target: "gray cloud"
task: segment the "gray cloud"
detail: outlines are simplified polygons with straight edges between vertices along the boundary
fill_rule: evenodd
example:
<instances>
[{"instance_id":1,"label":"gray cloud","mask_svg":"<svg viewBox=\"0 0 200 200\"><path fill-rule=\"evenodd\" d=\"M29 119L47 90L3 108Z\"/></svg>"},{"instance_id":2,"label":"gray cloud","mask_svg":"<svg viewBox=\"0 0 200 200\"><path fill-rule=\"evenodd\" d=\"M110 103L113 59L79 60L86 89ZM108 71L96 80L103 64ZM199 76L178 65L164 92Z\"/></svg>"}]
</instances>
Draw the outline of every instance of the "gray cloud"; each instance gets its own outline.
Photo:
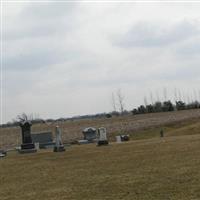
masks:
<instances>
[{"instance_id":1,"label":"gray cloud","mask_svg":"<svg viewBox=\"0 0 200 200\"><path fill-rule=\"evenodd\" d=\"M200 27L199 29L200 22L196 21L192 23L189 21L184 20L184 21L179 22L169 26L168 24L159 24L146 22L142 22L138 23L135 25L123 36L118 44L123 47L154 47L169 46L169 45L189 39L200 34Z\"/></svg>"},{"instance_id":2,"label":"gray cloud","mask_svg":"<svg viewBox=\"0 0 200 200\"><path fill-rule=\"evenodd\" d=\"M71 59L73 56L73 52L60 50L60 51L56 49L51 49L50 45L45 47L47 48L46 49L39 47L38 48L34 53L33 51L23 52L22 53L15 55L17 56L12 56L7 59L6 66L6 70L11 70L15 71L22 70L29 70L33 71L37 70L41 68L47 68L52 65L62 63L66 61Z\"/></svg>"},{"instance_id":3,"label":"gray cloud","mask_svg":"<svg viewBox=\"0 0 200 200\"><path fill-rule=\"evenodd\" d=\"M54 20L57 18L65 17L66 15L73 14L73 11L77 8L75 7L79 5L75 2L73 3L63 2L58 4L57 2L53 2L37 3L37 4L33 2L33 3L28 4L22 11L19 16L20 18L24 18L25 16L28 20L34 20L32 21L39 20L45 20L49 21L50 20Z\"/></svg>"},{"instance_id":4,"label":"gray cloud","mask_svg":"<svg viewBox=\"0 0 200 200\"><path fill-rule=\"evenodd\" d=\"M191 40L188 41L179 46L179 49L178 47L176 52L180 57L183 56L185 57L183 58L193 57L194 60L194 57L199 57L200 47L200 33L199 35Z\"/></svg>"},{"instance_id":5,"label":"gray cloud","mask_svg":"<svg viewBox=\"0 0 200 200\"><path fill-rule=\"evenodd\" d=\"M151 78L166 80L167 81L179 81L183 80L187 82L187 81L194 80L198 81L199 77L200 70L199 66L192 65L192 69L191 66L190 68L191 64L186 64L184 65L178 66L173 70L168 71L168 70L162 72L158 74ZM168 67L167 65L166 70Z\"/></svg>"},{"instance_id":6,"label":"gray cloud","mask_svg":"<svg viewBox=\"0 0 200 200\"><path fill-rule=\"evenodd\" d=\"M77 5L76 3L70 3L57 4L55 1L50 3L38 3L40 4L31 3L24 7L20 13L16 17L9 20L9 17L7 22L8 26L5 29L6 40L16 40L18 39L46 37L58 34L61 35L65 34L69 30L73 29L73 23L75 19L75 13Z\"/></svg>"}]
</instances>

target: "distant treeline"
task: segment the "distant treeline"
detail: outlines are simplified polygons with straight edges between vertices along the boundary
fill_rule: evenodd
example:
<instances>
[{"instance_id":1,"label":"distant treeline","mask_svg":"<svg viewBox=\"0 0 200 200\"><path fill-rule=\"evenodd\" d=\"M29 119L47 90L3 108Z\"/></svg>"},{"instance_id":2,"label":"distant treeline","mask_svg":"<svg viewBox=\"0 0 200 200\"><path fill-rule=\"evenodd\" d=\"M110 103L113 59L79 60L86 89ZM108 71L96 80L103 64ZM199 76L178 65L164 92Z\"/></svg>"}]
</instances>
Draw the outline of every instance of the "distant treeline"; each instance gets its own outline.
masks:
<instances>
[{"instance_id":1,"label":"distant treeline","mask_svg":"<svg viewBox=\"0 0 200 200\"><path fill-rule=\"evenodd\" d=\"M90 115L74 116L76 117L66 118L50 119L44 119L46 120L39 118L33 119L33 118L28 120L31 121L32 124L50 123L63 122L70 121L81 120L88 119L105 118L110 118L115 115L115 116L119 116L120 114L119 112L115 112L115 111L111 113L101 113ZM10 122L0 125L0 127L5 128L10 127L14 127L19 126L19 121L15 120L11 121L13 122Z\"/></svg>"},{"instance_id":2,"label":"distant treeline","mask_svg":"<svg viewBox=\"0 0 200 200\"><path fill-rule=\"evenodd\" d=\"M31 124L51 123L62 122L78 120L104 118L111 118L115 116L116 117L124 115L128 115L132 114L133 115L150 113L165 112L176 111L194 109L199 109L200 107L200 103L199 101L195 101L191 103L186 103L182 101L177 101L173 104L170 100L167 101L163 101L165 102L158 101L152 104L145 105L141 105L137 108L135 108L131 111L123 110L123 112L115 111L107 113L100 113L91 115L87 115L77 116L69 118L49 119L32 118L29 120L33 123ZM19 126L19 122L17 120L13 120L13 122L9 122L5 124L0 125L2 128ZM27 116L23 112L22 117L23 115Z\"/></svg>"},{"instance_id":3,"label":"distant treeline","mask_svg":"<svg viewBox=\"0 0 200 200\"><path fill-rule=\"evenodd\" d=\"M188 103L188 104L182 101L176 101L174 105L170 100L162 102L158 101L153 104L145 105L141 105L137 108L133 109L132 112L133 115L140 114L150 113L163 112L175 111L184 110L195 109L199 109L200 107L200 103L197 101L191 102L193 103Z\"/></svg>"}]
</instances>

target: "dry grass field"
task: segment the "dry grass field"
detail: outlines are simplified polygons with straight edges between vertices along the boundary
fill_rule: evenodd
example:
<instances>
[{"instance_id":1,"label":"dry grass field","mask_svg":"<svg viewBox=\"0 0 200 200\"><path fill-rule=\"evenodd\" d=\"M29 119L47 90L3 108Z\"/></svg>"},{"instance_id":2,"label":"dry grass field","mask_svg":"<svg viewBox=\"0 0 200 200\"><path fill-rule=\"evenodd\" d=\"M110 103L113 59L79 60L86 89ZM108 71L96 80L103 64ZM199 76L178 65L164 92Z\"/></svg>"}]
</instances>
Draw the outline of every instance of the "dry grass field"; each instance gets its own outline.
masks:
<instances>
[{"instance_id":1,"label":"dry grass field","mask_svg":"<svg viewBox=\"0 0 200 200\"><path fill-rule=\"evenodd\" d=\"M63 141L66 143L74 140L83 139L82 130L87 127L92 126L97 128L102 126L107 128L107 130L110 140L114 140L114 136L120 134L130 134L133 139L139 139L148 138L152 137L159 136L159 129L164 128L167 135L178 135L184 133L178 128L183 128L186 126L196 133L200 127L199 117L200 119L200 109L196 109L194 110L188 110L176 112L157 113L151 114L138 115L132 116L133 115L128 116L108 118L96 119L90 119L76 120L56 123L46 124L42 124L32 125L32 132L42 131L46 131L50 130L54 133L55 126L58 125L61 127ZM13 128L0 128L0 148L11 148L21 144L21 132L19 127L15 127ZM169 132L175 130L178 132ZM145 134L147 130L148 134ZM190 127L187 126L190 125Z\"/></svg>"},{"instance_id":2,"label":"dry grass field","mask_svg":"<svg viewBox=\"0 0 200 200\"><path fill-rule=\"evenodd\" d=\"M98 127L103 126L107 127L111 140L117 134L121 132L129 133L131 136L131 141L119 144L112 142L109 146L98 147L94 144L82 145L72 145L66 148L66 152L58 153L53 153L52 150L41 150L37 153L21 155L14 151L9 152L6 158L0 159L0 199L3 200L63 200L104 200L108 199L141 200L196 200L200 199L200 127L199 117L200 113L197 109L196 111L188 111L121 117L109 119L87 120L83 120L61 123L60 125L64 133L63 138L67 141L76 138L82 138L81 130L85 127L90 126ZM11 128L9 129L1 129L1 145L5 147L20 144L20 132L19 128ZM47 125L47 124L33 126L33 131L54 129L55 124ZM165 137L160 139L159 135L160 128L164 129Z\"/></svg>"},{"instance_id":3,"label":"dry grass field","mask_svg":"<svg viewBox=\"0 0 200 200\"><path fill-rule=\"evenodd\" d=\"M142 139L120 144L112 143L108 146L98 147L94 144L84 145L73 145L67 148L66 152L56 153L44 150L34 154L21 155L11 151L6 158L0 160L0 199L3 200L64 200L104 200L109 199L116 200L120 199L129 200L196 200L200 199L200 134L195 135L171 136L162 138Z\"/></svg>"}]
</instances>

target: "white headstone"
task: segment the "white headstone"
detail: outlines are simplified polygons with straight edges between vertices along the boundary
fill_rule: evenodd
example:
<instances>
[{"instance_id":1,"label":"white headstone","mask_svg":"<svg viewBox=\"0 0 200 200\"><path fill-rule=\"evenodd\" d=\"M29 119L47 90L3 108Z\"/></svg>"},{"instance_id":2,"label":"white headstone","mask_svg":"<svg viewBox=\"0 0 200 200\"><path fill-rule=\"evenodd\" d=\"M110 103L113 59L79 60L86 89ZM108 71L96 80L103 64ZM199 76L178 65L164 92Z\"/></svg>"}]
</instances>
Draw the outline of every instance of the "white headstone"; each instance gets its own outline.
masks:
<instances>
[{"instance_id":1,"label":"white headstone","mask_svg":"<svg viewBox=\"0 0 200 200\"><path fill-rule=\"evenodd\" d=\"M99 129L99 139L98 137L99 141L106 141L107 139L107 135L106 128L102 127L100 128Z\"/></svg>"},{"instance_id":2,"label":"white headstone","mask_svg":"<svg viewBox=\"0 0 200 200\"><path fill-rule=\"evenodd\" d=\"M56 132L55 130L56 134L56 147L58 147L62 145L61 132L60 128L58 127L60 126L56 126Z\"/></svg>"},{"instance_id":3,"label":"white headstone","mask_svg":"<svg viewBox=\"0 0 200 200\"><path fill-rule=\"evenodd\" d=\"M103 127L102 127L98 129L98 133L97 144L98 146L103 145L108 145L107 134L106 129Z\"/></svg>"},{"instance_id":4,"label":"white headstone","mask_svg":"<svg viewBox=\"0 0 200 200\"><path fill-rule=\"evenodd\" d=\"M117 143L121 143L122 141L121 140L121 136L116 136L116 141Z\"/></svg>"},{"instance_id":5,"label":"white headstone","mask_svg":"<svg viewBox=\"0 0 200 200\"><path fill-rule=\"evenodd\" d=\"M55 143L56 143L54 148L54 152L58 152L65 151L65 149L62 142L61 135L61 131L59 127L60 126L56 126L55 132L56 136L56 139Z\"/></svg>"},{"instance_id":6,"label":"white headstone","mask_svg":"<svg viewBox=\"0 0 200 200\"><path fill-rule=\"evenodd\" d=\"M35 147L38 151L40 149L39 142L35 142L37 143L33 143L35 144Z\"/></svg>"}]
</instances>

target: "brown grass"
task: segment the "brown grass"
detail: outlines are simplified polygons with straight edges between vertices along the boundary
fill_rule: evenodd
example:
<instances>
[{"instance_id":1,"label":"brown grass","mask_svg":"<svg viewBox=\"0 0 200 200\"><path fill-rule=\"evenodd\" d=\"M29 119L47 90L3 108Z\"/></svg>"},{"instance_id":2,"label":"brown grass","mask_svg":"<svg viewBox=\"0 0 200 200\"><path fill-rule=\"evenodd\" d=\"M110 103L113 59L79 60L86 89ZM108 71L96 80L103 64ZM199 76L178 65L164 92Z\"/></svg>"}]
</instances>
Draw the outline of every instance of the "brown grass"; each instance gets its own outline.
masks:
<instances>
[{"instance_id":1,"label":"brown grass","mask_svg":"<svg viewBox=\"0 0 200 200\"><path fill-rule=\"evenodd\" d=\"M6 158L0 160L0 194L1 200L58 200L68 200L103 200L107 199L142 200L194 200L200 199L200 161L199 157L200 153L200 134L195 135L173 136L169 136L165 138L158 138L139 140L121 144L112 144L106 147L96 147L94 144L68 147L67 151L63 153L55 153L47 151L41 151L35 154L21 155L14 152L8 154Z\"/></svg>"}]
</instances>

